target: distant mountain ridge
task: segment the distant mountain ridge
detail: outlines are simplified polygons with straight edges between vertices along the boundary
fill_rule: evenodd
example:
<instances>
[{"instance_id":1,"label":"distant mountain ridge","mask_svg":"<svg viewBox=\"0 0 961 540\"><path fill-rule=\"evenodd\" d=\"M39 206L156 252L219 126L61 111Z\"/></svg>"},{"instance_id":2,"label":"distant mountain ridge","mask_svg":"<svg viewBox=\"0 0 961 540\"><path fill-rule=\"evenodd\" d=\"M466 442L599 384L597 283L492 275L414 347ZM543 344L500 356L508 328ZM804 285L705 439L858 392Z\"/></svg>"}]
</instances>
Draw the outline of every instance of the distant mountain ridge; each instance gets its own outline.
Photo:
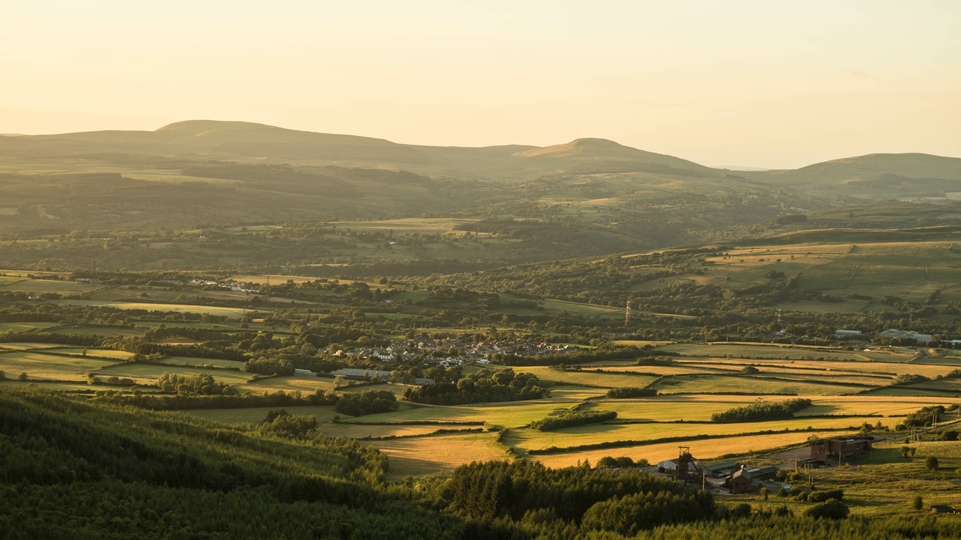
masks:
<instances>
[{"instance_id":1,"label":"distant mountain ridge","mask_svg":"<svg viewBox=\"0 0 961 540\"><path fill-rule=\"evenodd\" d=\"M793 170L735 171L704 166L681 158L632 148L607 139L584 138L553 146L507 145L484 147L445 147L401 144L379 138L300 131L255 123L234 121L190 120L170 124L153 131L103 131L11 137L0 136L0 152L36 158L123 154L194 160L201 159L239 162L402 170L438 178L508 182L524 182L561 175L647 174L665 178L714 178L716 182L733 175L780 188L821 195L875 199L904 197L916 192L922 196L939 196L961 190L961 159L923 154L874 154L828 161Z\"/></svg>"},{"instance_id":2,"label":"distant mountain ridge","mask_svg":"<svg viewBox=\"0 0 961 540\"><path fill-rule=\"evenodd\" d=\"M820 191L837 195L872 199L914 197L938 197L948 193L961 191L961 158L944 157L920 153L893 154L881 153L839 159L815 164L794 170L751 172L743 172L739 174L778 186L787 187L804 192Z\"/></svg>"}]
</instances>

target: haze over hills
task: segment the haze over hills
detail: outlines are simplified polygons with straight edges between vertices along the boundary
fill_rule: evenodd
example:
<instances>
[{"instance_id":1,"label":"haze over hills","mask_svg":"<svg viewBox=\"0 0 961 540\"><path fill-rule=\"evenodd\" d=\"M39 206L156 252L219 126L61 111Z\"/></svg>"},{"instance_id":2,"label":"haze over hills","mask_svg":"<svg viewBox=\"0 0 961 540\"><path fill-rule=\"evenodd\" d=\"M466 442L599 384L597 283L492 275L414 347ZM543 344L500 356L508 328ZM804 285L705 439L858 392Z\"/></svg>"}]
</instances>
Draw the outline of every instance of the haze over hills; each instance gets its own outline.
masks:
<instances>
[{"instance_id":1,"label":"haze over hills","mask_svg":"<svg viewBox=\"0 0 961 540\"><path fill-rule=\"evenodd\" d=\"M141 155L177 159L213 159L233 161L396 169L435 176L506 181L530 181L546 175L644 172L682 176L724 177L731 171L708 167L680 158L631 148L606 139L586 138L552 146L507 145L475 148L408 145L375 138L300 131L247 122L197 120L174 123L153 131L102 131L47 135L2 137L0 144L6 162L10 157L57 159L76 158L94 160L107 154ZM853 182L874 182L888 175L910 179L944 180L950 182L961 180L961 159L920 154L874 154L819 163L795 170L765 171L736 171L744 177L801 190L843 189Z\"/></svg>"},{"instance_id":2,"label":"haze over hills","mask_svg":"<svg viewBox=\"0 0 961 540\"><path fill-rule=\"evenodd\" d=\"M748 234L750 227L780 216L881 199L943 198L961 190L961 159L917 154L881 154L835 160L795 170L769 171L736 171L707 167L681 158L634 149L606 139L584 138L552 146L506 145L477 148L407 145L376 138L298 131L254 123L199 120L174 123L154 131L104 131L32 136L0 136L0 232L96 229L180 228L202 223L261 223L297 220L382 219L417 217L465 217L498 221L522 219L560 222L591 234L578 240L590 253L665 246Z\"/></svg>"},{"instance_id":3,"label":"haze over hills","mask_svg":"<svg viewBox=\"0 0 961 540\"><path fill-rule=\"evenodd\" d=\"M743 174L772 184L789 187L804 192L825 191L838 195L870 199L908 197L940 197L946 192L961 191L961 158L944 157L918 153L900 154L875 154L839 159L811 165L796 170L749 172Z\"/></svg>"},{"instance_id":4,"label":"haze over hills","mask_svg":"<svg viewBox=\"0 0 961 540\"><path fill-rule=\"evenodd\" d=\"M511 145L475 148L404 145L374 138L305 132L246 122L186 121L168 125L152 132L134 131L105 131L24 137L0 142L4 151L32 157L76 157L99 153L120 153L185 158L200 158L308 165L329 165L353 167L402 169L424 174L508 181L529 181L548 174L640 171L685 173L692 171L700 175L720 174L706 167L674 157L646 152L601 139L579 139L566 144L542 148L522 145Z\"/></svg>"}]
</instances>

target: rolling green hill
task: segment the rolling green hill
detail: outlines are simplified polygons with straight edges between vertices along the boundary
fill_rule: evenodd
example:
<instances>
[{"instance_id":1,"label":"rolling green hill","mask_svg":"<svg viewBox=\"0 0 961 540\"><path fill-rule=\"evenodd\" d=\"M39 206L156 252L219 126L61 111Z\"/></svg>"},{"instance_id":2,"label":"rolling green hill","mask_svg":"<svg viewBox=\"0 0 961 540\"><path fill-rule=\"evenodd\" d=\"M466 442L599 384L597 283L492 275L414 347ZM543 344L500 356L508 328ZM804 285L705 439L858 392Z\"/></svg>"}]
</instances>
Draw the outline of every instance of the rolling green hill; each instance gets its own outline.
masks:
<instances>
[{"instance_id":1,"label":"rolling green hill","mask_svg":"<svg viewBox=\"0 0 961 540\"><path fill-rule=\"evenodd\" d=\"M817 164L794 171L738 172L710 168L680 158L638 150L605 139L582 139L547 147L516 145L470 148L405 145L374 138L305 132L246 122L186 121L151 131L108 131L35 136L0 136L0 236L0 251L11 241L70 234L77 230L128 231L332 221L417 218L468 219L456 229L498 236L505 240L495 252L478 245L459 253L407 252L401 259L452 258L503 264L605 254L771 235L765 224L787 214L810 214L869 199L934 197L942 203L961 190L961 159L914 154L865 156ZM306 251L291 259L289 249L282 262L319 263L319 255L370 259L371 251ZM878 226L874 223L856 225L837 212L813 224L813 228ZM58 254L57 261L99 258L92 254ZM906 223L902 219L896 227L941 225L943 220ZM15 257L19 264L31 265L19 254ZM374 259L397 256L386 251Z\"/></svg>"},{"instance_id":2,"label":"rolling green hill","mask_svg":"<svg viewBox=\"0 0 961 540\"><path fill-rule=\"evenodd\" d=\"M961 159L917 153L902 154L875 154L829 161L812 165L795 170L741 173L746 176L776 185L789 187L804 192L814 192L861 199L944 197L949 193L961 192Z\"/></svg>"}]
</instances>

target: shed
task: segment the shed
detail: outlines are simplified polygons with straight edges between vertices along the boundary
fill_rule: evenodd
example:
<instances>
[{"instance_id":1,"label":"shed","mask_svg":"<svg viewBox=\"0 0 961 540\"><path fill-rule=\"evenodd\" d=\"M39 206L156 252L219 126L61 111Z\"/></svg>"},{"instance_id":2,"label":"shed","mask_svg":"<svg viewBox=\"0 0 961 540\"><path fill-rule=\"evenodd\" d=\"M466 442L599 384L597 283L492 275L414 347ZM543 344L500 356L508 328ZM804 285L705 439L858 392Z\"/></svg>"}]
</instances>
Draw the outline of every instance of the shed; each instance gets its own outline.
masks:
<instances>
[{"instance_id":1,"label":"shed","mask_svg":"<svg viewBox=\"0 0 961 540\"><path fill-rule=\"evenodd\" d=\"M747 470L747 474L752 478L755 478L759 480L767 480L775 477L777 473L778 469L776 466L769 466L765 467L757 468Z\"/></svg>"},{"instance_id":2,"label":"shed","mask_svg":"<svg viewBox=\"0 0 961 540\"><path fill-rule=\"evenodd\" d=\"M718 478L724 477L733 472L738 466L737 462L730 461L721 462L712 464L702 464L701 469L706 475Z\"/></svg>"}]
</instances>

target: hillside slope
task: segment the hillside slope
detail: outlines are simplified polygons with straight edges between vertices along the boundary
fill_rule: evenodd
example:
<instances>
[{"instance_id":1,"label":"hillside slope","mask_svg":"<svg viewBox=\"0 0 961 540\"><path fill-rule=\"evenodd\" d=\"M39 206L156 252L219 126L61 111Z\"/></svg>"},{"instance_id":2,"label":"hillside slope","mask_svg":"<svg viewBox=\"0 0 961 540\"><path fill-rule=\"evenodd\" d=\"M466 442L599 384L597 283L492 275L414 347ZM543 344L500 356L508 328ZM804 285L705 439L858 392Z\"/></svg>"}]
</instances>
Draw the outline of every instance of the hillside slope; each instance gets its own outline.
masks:
<instances>
[{"instance_id":1,"label":"hillside slope","mask_svg":"<svg viewBox=\"0 0 961 540\"><path fill-rule=\"evenodd\" d=\"M137 131L105 131L38 136L0 137L0 149L6 154L29 158L102 158L112 154L156 156L179 159L205 158L305 165L332 165L350 167L401 169L423 174L508 181L532 180L547 174L598 172L648 171L706 175L721 173L679 158L641 151L601 139L578 139L567 144L542 148L519 145L511 145L476 148L419 146L400 144L376 138L305 132L246 122L226 122L200 120L174 123L151 132Z\"/></svg>"},{"instance_id":2,"label":"hillside slope","mask_svg":"<svg viewBox=\"0 0 961 540\"><path fill-rule=\"evenodd\" d=\"M795 170L754 172L744 172L743 175L779 186L788 187L801 191L869 199L924 197L944 197L946 193L961 192L961 158L944 157L918 153L901 154L873 154L829 161L812 165Z\"/></svg>"}]
</instances>

